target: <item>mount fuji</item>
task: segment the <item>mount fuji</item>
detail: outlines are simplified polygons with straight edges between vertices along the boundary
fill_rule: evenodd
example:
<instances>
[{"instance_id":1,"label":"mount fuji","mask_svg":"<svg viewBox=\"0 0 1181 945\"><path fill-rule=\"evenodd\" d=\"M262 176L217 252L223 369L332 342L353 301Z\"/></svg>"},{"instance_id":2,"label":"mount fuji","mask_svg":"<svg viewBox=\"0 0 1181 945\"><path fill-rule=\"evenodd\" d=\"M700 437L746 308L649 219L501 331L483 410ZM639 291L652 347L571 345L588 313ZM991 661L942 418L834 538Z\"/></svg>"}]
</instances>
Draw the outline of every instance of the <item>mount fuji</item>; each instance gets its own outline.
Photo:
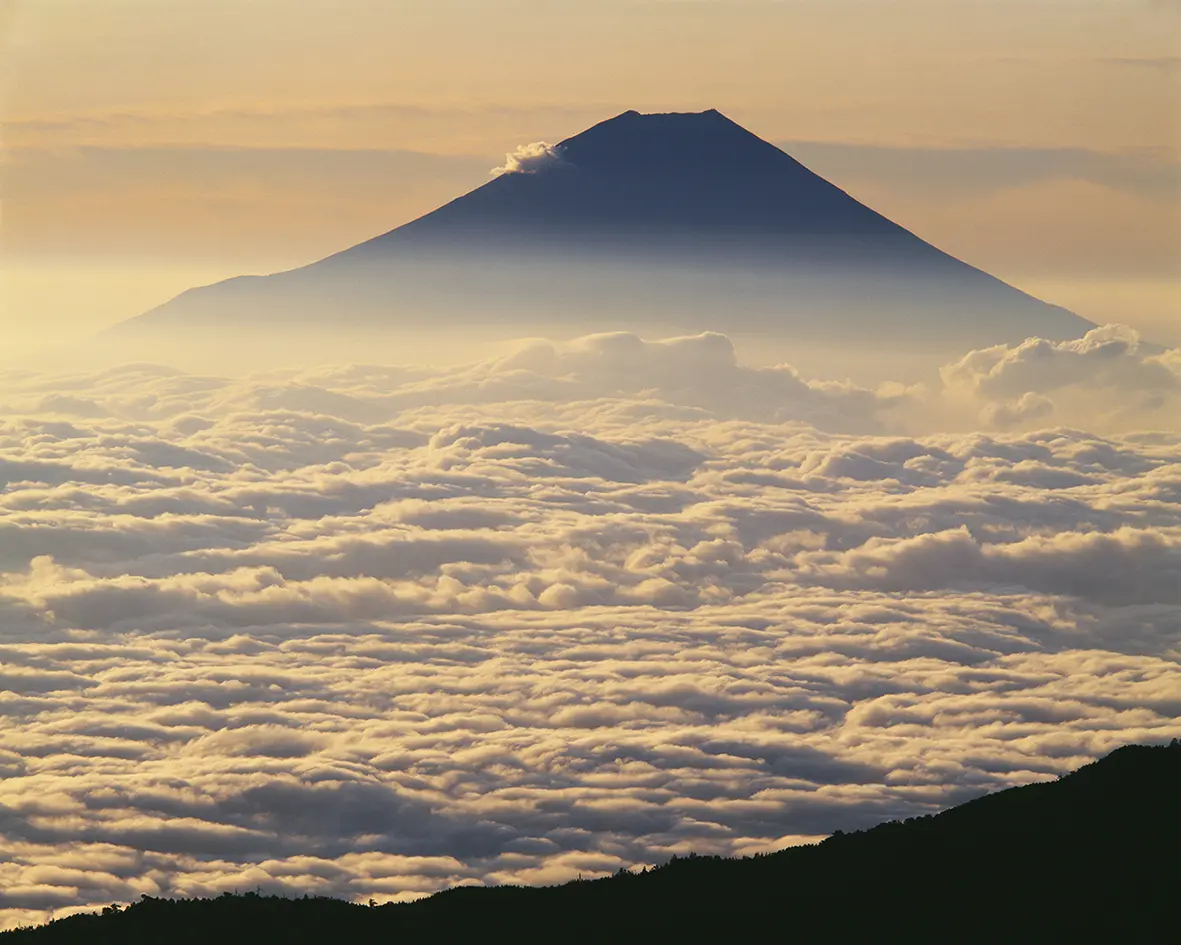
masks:
<instances>
[{"instance_id":1,"label":"mount fuji","mask_svg":"<svg viewBox=\"0 0 1181 945\"><path fill-rule=\"evenodd\" d=\"M1046 304L943 252L865 205L715 110L698 113L644 114L628 111L537 153L463 196L401 227L304 267L265 276L244 276L192 290L111 330L122 337L195 330L205 336L222 327L282 330L358 327L496 333L545 329L551 337L617 329L671 332L709 330L786 340L975 346L1018 341L1033 335L1057 339L1082 336L1093 325L1062 308Z\"/></svg>"}]
</instances>

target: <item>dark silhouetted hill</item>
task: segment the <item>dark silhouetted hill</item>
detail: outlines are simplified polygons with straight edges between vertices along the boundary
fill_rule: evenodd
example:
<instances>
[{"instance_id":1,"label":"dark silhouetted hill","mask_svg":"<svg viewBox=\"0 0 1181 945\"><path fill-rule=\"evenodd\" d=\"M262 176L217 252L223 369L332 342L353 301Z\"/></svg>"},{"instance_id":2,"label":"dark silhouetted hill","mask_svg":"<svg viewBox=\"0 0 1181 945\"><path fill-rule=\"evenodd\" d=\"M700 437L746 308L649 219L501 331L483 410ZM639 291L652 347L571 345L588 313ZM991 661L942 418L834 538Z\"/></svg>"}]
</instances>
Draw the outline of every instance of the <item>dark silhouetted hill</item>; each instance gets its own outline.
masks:
<instances>
[{"instance_id":1,"label":"dark silhouetted hill","mask_svg":"<svg viewBox=\"0 0 1181 945\"><path fill-rule=\"evenodd\" d=\"M828 342L871 338L909 346L931 342L959 348L1042 337L1079 337L1093 325L1063 309L1045 304L947 254L869 208L715 110L691 114L624 113L559 143L552 159L522 172L507 173L404 226L300 269L267 276L248 276L193 290L115 329L114 336L207 328L337 329L349 325L417 330L462 328L501 335L523 329L568 336L618 329L666 332L711 330Z\"/></svg>"},{"instance_id":2,"label":"dark silhouetted hill","mask_svg":"<svg viewBox=\"0 0 1181 945\"><path fill-rule=\"evenodd\" d=\"M735 941L953 943L1168 943L1181 941L1181 911L1175 906L1181 873L1181 741L1166 747L1128 746L1059 780L1005 790L933 816L888 823L867 831L833 836L819 844L741 860L690 856L647 872L545 888L458 888L409 904L366 907L328 899L289 900L250 894L206 900L146 899L124 910L68 918L43 927L0 935L2 945L205 943L501 942L726 942Z\"/></svg>"}]
</instances>

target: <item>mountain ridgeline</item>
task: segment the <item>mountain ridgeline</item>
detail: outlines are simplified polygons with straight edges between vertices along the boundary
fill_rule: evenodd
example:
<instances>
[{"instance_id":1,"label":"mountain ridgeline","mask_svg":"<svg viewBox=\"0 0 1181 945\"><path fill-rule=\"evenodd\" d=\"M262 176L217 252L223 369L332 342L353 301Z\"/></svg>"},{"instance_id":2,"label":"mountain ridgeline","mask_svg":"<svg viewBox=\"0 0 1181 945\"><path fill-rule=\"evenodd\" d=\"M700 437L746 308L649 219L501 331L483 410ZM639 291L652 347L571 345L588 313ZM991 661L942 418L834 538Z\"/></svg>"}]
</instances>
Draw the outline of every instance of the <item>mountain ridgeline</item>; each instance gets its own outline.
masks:
<instances>
[{"instance_id":1,"label":"mountain ridgeline","mask_svg":"<svg viewBox=\"0 0 1181 945\"><path fill-rule=\"evenodd\" d=\"M936 815L888 823L866 831L833 836L819 844L739 860L689 856L652 870L546 888L462 887L405 905L363 906L325 898L286 899L249 893L206 900L145 899L127 908L108 907L101 915L76 915L44 926L0 935L0 945L187 943L485 942L712 942L735 941L965 943L1159 943L1181 941L1181 923L1174 903L1180 878L1181 823L1175 804L1181 793L1181 740L1166 746L1127 746L1061 779L1000 791Z\"/></svg>"},{"instance_id":2,"label":"mountain ridgeline","mask_svg":"<svg viewBox=\"0 0 1181 945\"><path fill-rule=\"evenodd\" d=\"M268 276L245 276L190 291L112 331L119 337L182 330L375 327L384 329L483 332L493 337L522 332L566 337L606 330L676 333L716 330L734 335L833 343L853 339L910 345L927 342L952 348L1018 341L1032 335L1054 338L1078 337L1093 326L1066 310L1045 304L937 249L863 204L713 109L702 113L622 114L563 141L545 159L502 174L475 190L410 223L308 266Z\"/></svg>"}]
</instances>

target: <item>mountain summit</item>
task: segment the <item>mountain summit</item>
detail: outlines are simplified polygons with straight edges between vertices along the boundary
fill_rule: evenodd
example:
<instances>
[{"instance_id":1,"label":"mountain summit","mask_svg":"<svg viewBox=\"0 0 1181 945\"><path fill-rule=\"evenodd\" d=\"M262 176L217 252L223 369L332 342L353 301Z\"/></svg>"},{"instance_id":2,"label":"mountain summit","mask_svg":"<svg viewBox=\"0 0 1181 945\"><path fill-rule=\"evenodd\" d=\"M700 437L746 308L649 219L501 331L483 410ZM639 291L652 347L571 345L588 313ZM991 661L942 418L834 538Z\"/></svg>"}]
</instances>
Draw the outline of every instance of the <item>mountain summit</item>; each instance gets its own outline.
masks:
<instances>
[{"instance_id":1,"label":"mountain summit","mask_svg":"<svg viewBox=\"0 0 1181 945\"><path fill-rule=\"evenodd\" d=\"M877 339L882 342L925 341L957 346L1014 341L1033 335L1058 338L1079 336L1093 326L1063 309L1045 304L942 252L871 209L715 110L698 113L621 114L559 143L418 220L300 269L263 277L242 277L188 292L123 326L124 331L182 327L354 324L506 333L519 329L571 335L614 329L685 331L713 330L799 340Z\"/></svg>"},{"instance_id":2,"label":"mountain summit","mask_svg":"<svg viewBox=\"0 0 1181 945\"><path fill-rule=\"evenodd\" d=\"M786 237L866 236L881 239L915 238L813 173L780 150L713 110L701 113L643 115L632 110L559 143L552 159L537 170L509 173L366 246L427 235L465 233L473 228L490 228L539 236L561 232L568 238L603 234L626 240L629 235L682 237L735 238L763 241Z\"/></svg>"}]
</instances>

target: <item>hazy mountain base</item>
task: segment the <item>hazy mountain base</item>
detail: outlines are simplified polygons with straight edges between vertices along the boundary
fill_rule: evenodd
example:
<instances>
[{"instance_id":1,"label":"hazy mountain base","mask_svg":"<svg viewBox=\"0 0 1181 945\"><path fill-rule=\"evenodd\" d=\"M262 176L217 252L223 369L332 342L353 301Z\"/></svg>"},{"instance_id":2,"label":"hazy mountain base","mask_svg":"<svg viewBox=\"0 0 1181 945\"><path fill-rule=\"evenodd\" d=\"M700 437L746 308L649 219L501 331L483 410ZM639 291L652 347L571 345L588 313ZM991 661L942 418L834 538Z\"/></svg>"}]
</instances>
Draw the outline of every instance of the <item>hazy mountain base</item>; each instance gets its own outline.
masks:
<instances>
[{"instance_id":1,"label":"hazy mountain base","mask_svg":"<svg viewBox=\"0 0 1181 945\"><path fill-rule=\"evenodd\" d=\"M641 326L687 331L724 325L730 331L755 330L787 337L888 337L899 331L922 332L959 344L998 343L1031 333L1076 338L1093 325L1063 309L1048 305L923 244L935 258L915 260L908 252L878 252L872 256L854 239L829 239L818 245L786 239L768 245L744 239L689 238L674 234L590 236L556 227L552 233L523 237L508 231L425 241L391 240L387 258L346 253L299 269L267 276L244 276L186 292L157 309L123 324L118 333L189 322L197 326L231 318L243 325L305 324L332 331L343 323L414 328L443 317L450 328L519 324L587 330L630 329Z\"/></svg>"},{"instance_id":2,"label":"hazy mountain base","mask_svg":"<svg viewBox=\"0 0 1181 945\"><path fill-rule=\"evenodd\" d=\"M820 942L1166 942L1177 935L1176 914L1169 906L1179 876L1176 857L1181 831L1173 806L1181 785L1181 740L1164 747L1128 746L1059 780L1001 791L933 816L890 822L868 831L834 835L822 843L744 859L690 856L638 874L621 871L612 878L545 888L460 888L408 904L364 907L324 898L292 900L246 893L205 900L145 899L129 908L109 907L100 915L76 915L36 929L16 930L3 937L13 943L255 942L410 941L720 941L752 937Z\"/></svg>"},{"instance_id":3,"label":"hazy mountain base","mask_svg":"<svg viewBox=\"0 0 1181 945\"><path fill-rule=\"evenodd\" d=\"M269 276L247 276L187 291L169 303L76 344L55 347L19 363L48 371L84 371L142 361L201 373L242 374L260 370L346 363L453 366L508 354L541 338L566 343L584 336L623 332L655 339L722 331L731 339L743 364L790 364L807 375L866 383L937 381L939 367L976 348L1035 335L1052 339L1077 338L1093 326L1059 309L1025 299L1046 317L1032 318L1028 329L995 319L995 300L927 281L922 291L910 291L909 280L883 271L874 279L856 271L721 270L705 261L697 269L683 261L647 267L613 259L590 265L510 256L479 267L438 258L407 265L343 265L321 274L314 268ZM1039 332L1031 323L1050 322ZM1014 298L1022 294L1002 286Z\"/></svg>"}]
</instances>

